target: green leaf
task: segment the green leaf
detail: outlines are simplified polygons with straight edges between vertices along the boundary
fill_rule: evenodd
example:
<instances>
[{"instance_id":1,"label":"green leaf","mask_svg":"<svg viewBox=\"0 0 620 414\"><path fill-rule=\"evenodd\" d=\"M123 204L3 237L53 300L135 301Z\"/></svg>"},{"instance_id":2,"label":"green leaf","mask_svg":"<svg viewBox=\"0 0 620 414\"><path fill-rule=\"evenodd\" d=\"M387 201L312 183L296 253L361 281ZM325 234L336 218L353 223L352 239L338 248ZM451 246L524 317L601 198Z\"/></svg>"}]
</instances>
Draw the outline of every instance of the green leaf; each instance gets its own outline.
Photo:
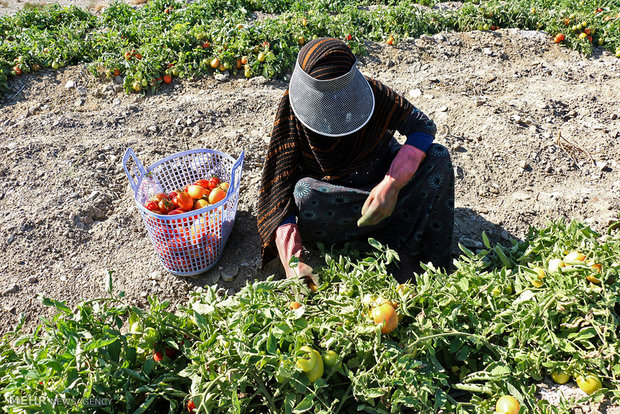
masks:
<instances>
[{"instance_id":1,"label":"green leaf","mask_svg":"<svg viewBox=\"0 0 620 414\"><path fill-rule=\"evenodd\" d=\"M293 410L293 413L302 413L308 411L313 408L314 402L314 394L309 393L305 397Z\"/></svg>"}]
</instances>

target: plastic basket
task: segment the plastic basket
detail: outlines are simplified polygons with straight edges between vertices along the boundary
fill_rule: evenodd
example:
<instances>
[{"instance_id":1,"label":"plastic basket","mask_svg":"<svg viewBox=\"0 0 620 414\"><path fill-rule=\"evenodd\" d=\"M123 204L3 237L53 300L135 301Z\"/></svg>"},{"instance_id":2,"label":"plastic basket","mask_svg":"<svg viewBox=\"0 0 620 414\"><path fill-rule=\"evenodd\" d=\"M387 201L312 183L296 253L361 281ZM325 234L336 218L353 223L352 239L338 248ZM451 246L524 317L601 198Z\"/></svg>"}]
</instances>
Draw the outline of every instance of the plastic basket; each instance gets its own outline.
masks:
<instances>
[{"instance_id":1,"label":"plastic basket","mask_svg":"<svg viewBox=\"0 0 620 414\"><path fill-rule=\"evenodd\" d=\"M134 198L155 250L164 268L170 273L181 276L194 276L211 268L219 259L234 224L239 194L239 186L242 173L244 154L243 150L237 160L226 154L215 150L205 149L195 149L174 154L157 162L145 169L131 148L128 148L123 159L123 167L129 180L129 184L134 193ZM160 192L167 193L193 183L198 179L207 178L215 175L230 183L226 197L218 203L185 213L173 215L156 214L145 208L145 202L153 195ZM131 160L135 164L131 170L128 164Z\"/></svg>"}]
</instances>

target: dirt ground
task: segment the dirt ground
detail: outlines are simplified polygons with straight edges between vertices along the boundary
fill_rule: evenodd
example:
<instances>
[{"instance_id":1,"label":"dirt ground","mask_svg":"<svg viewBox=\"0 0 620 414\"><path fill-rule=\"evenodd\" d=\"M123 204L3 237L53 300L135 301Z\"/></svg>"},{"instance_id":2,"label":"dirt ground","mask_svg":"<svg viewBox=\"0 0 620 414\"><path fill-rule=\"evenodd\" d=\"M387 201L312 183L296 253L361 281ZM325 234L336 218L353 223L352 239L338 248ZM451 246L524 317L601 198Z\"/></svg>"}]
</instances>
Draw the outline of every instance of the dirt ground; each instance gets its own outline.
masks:
<instances>
[{"instance_id":1,"label":"dirt ground","mask_svg":"<svg viewBox=\"0 0 620 414\"><path fill-rule=\"evenodd\" d=\"M144 305L149 294L181 303L194 287L215 284L234 291L251 279L283 274L277 261L260 271L256 210L259 181L277 103L288 84L282 81L232 76L222 80L206 78L190 82L177 80L154 95L126 95L118 84L97 81L81 66L23 76L13 82L12 89L0 103L0 243L0 332L11 330L24 312L31 327L47 312L36 298L41 294L72 303L105 294L105 277L112 271L115 291L125 291L132 303ZM482 230L497 243L524 237L530 225L539 227L560 217L579 219L603 233L620 208L620 59L600 50L590 59L553 43L546 33L510 29L491 32L447 33L403 41L394 46L370 43L368 56L361 57L361 71L386 83L431 117L439 127L436 141L451 149L457 180L454 255L458 254L457 241L471 248L480 247ZM146 167L175 152L197 148L212 148L236 156L246 151L236 222L221 258L212 269L192 280L166 273L156 255L137 209L121 161L127 148L132 148ZM619 407L601 408L586 406L581 412L620 413ZM14 12L22 2L1 3L0 14ZM316 263L316 249L308 245L311 263Z\"/></svg>"}]
</instances>

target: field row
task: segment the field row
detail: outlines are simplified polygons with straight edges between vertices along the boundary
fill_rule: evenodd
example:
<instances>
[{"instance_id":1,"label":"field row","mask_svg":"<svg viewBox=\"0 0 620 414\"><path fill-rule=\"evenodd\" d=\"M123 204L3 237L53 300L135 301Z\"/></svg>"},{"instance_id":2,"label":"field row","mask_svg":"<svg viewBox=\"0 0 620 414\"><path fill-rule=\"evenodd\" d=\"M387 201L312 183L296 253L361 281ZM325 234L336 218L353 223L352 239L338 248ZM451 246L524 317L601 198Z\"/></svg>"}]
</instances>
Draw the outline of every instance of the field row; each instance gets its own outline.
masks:
<instances>
[{"instance_id":1,"label":"field row","mask_svg":"<svg viewBox=\"0 0 620 414\"><path fill-rule=\"evenodd\" d=\"M551 3L538 0L519 0L506 4L498 0L466 2L459 10L445 10L435 7L440 2L406 0L377 4L368 1L314 0L295 2L288 0L199 0L190 4L171 0L152 0L141 8L121 2L114 2L99 15L74 7L62 8L57 5L23 9L17 15L0 18L0 89L6 91L10 77L49 68L54 69L86 62L95 76L109 78L122 76L126 93L155 90L163 83L171 83L176 77L189 78L229 71L250 77L262 75L268 78L281 77L291 70L300 47L312 38L328 36L344 39L356 54L365 54L364 41L386 42L395 46L402 40L443 31L492 30L511 27L546 31L554 40L589 56L595 47L607 48L620 57L620 10L610 2L590 0L579 2L564 0Z\"/></svg>"}]
</instances>

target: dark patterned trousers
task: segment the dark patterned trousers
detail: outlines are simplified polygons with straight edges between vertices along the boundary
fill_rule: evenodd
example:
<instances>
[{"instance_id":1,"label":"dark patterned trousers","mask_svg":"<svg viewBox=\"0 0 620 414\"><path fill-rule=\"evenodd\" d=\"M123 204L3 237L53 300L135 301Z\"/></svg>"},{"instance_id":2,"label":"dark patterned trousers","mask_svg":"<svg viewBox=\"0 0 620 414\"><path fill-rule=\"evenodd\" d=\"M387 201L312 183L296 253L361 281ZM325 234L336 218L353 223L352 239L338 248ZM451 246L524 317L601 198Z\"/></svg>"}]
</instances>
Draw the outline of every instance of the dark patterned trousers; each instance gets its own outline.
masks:
<instances>
[{"instance_id":1,"label":"dark patterned trousers","mask_svg":"<svg viewBox=\"0 0 620 414\"><path fill-rule=\"evenodd\" d=\"M449 268L452 262L451 249L454 221L454 176L453 167L448 150L442 145L432 144L415 174L406 186L401 189L396 206L392 215L376 225L359 228L356 223L361 215L361 209L371 190L383 177L387 170L378 171L373 184L358 188L326 182L308 177L300 179L295 185L294 196L298 211L298 224L303 241L319 241L328 244L361 239L374 238L398 252L402 262L407 261L418 271L420 261L424 263L432 262L435 267Z\"/></svg>"}]
</instances>

